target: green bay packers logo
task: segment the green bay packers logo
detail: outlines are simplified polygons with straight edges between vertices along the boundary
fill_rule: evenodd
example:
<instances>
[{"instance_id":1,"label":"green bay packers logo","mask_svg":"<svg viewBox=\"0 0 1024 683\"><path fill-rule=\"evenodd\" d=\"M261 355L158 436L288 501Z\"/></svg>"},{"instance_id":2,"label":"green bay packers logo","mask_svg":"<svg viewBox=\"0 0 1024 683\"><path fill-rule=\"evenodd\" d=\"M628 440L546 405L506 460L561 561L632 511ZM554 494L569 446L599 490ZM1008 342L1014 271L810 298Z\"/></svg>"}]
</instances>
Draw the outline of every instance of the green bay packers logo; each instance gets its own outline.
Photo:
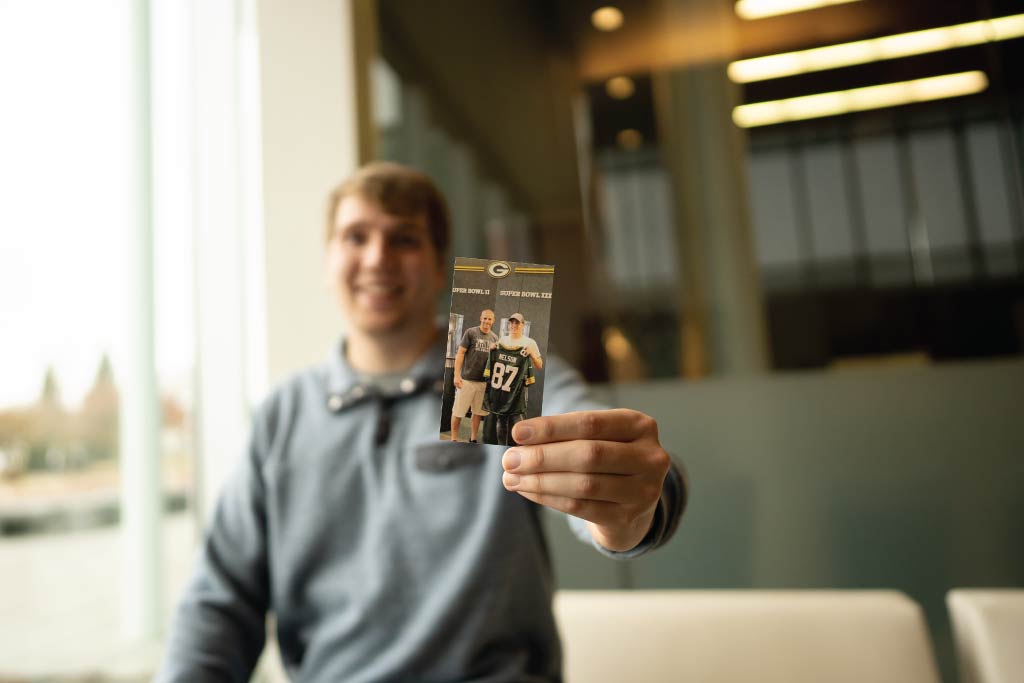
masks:
<instances>
[{"instance_id":1,"label":"green bay packers logo","mask_svg":"<svg viewBox=\"0 0 1024 683\"><path fill-rule=\"evenodd\" d=\"M492 278L499 279L503 278L511 274L512 270L511 266L507 262L501 261L495 261L488 264L486 271Z\"/></svg>"}]
</instances>

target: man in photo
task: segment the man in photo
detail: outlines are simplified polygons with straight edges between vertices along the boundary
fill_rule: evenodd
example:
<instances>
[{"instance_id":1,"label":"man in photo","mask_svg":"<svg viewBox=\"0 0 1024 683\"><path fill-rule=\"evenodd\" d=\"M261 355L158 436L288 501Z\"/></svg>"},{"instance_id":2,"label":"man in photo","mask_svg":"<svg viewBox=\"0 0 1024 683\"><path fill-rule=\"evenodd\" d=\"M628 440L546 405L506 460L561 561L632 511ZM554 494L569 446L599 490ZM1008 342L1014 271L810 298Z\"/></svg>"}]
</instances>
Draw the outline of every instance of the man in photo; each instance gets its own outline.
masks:
<instances>
[{"instance_id":1,"label":"man in photo","mask_svg":"<svg viewBox=\"0 0 1024 683\"><path fill-rule=\"evenodd\" d=\"M525 317L518 312L509 317L509 334L502 336L490 356L485 375L488 381L483 408L491 415L486 434L487 443L511 446L518 445L512 436L513 426L524 419L528 403L528 387L535 383L534 371L543 368L543 363L538 345L533 339L524 335Z\"/></svg>"},{"instance_id":2,"label":"man in photo","mask_svg":"<svg viewBox=\"0 0 1024 683\"><path fill-rule=\"evenodd\" d=\"M531 358L533 367L538 370L544 368L539 348L535 340L523 334L525 322L524 316L518 312L509 317L509 333L497 341L507 349L523 350Z\"/></svg>"},{"instance_id":3,"label":"man in photo","mask_svg":"<svg viewBox=\"0 0 1024 683\"><path fill-rule=\"evenodd\" d=\"M460 423L468 408L472 410L471 433L470 442L476 442L482 417L488 413L483 406L486 385L484 374L488 361L490 352L497 342L497 336L491 329L495 319L494 312L487 308L480 314L480 325L467 329L463 335L454 365L454 383L456 390L451 421L451 441L458 441Z\"/></svg>"}]
</instances>

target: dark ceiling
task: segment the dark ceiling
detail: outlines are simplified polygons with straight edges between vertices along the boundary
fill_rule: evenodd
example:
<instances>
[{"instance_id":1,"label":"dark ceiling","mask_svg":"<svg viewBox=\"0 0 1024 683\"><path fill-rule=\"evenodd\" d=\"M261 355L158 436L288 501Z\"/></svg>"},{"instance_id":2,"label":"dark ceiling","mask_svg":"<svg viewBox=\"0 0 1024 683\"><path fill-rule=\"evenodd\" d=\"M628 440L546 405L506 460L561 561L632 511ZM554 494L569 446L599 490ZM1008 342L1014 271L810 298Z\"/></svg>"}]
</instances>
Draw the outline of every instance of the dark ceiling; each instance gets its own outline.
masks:
<instances>
[{"instance_id":1,"label":"dark ceiling","mask_svg":"<svg viewBox=\"0 0 1024 683\"><path fill-rule=\"evenodd\" d=\"M865 0L753 21L738 19L729 0L616 0L625 17L624 27L608 34L595 30L590 23L590 12L607 2L572 0L448 0L444 3L422 0L380 0L384 41L403 53L408 73L453 112L454 128L472 138L530 211L569 218L580 201L571 116L571 100L580 89L588 96L597 147L614 146L616 133L625 128L637 128L650 143L656 136L650 83L652 73L713 65L723 67L733 60L883 36L1024 12L1024 0ZM977 69L987 73L991 86L981 95L958 99L958 106L1020 107L1024 81L1024 38L759 82L737 87L740 101L757 102ZM622 102L603 93L606 79L627 74L637 82L636 95ZM754 138L774 128L831 125L811 122L755 129ZM927 110L932 104L906 106L909 110ZM857 114L858 120L870 120L873 114Z\"/></svg>"},{"instance_id":2,"label":"dark ceiling","mask_svg":"<svg viewBox=\"0 0 1024 683\"><path fill-rule=\"evenodd\" d=\"M637 128L653 141L654 129L650 92L650 74L716 64L723 66L736 59L774 54L1024 13L1024 0L986 0L951 2L928 0L866 0L752 21L739 19L728 2L718 5L709 1L669 2L626 0L615 3L625 14L625 26L611 34L598 31L590 25L590 12L603 3L559 0L545 18L547 34L560 36L553 41L574 54L580 78L591 103L596 146L614 146L616 132L627 127ZM1024 38L751 83L739 87L740 102L759 102L979 69L989 77L990 87L982 94L960 99L974 109L1023 106L1024 82ZM617 101L604 94L603 85L609 76L630 75L637 83L637 95L626 101ZM945 105L922 104L909 107L918 111ZM782 125L815 127L817 123ZM852 116L871 118L871 113Z\"/></svg>"}]
</instances>

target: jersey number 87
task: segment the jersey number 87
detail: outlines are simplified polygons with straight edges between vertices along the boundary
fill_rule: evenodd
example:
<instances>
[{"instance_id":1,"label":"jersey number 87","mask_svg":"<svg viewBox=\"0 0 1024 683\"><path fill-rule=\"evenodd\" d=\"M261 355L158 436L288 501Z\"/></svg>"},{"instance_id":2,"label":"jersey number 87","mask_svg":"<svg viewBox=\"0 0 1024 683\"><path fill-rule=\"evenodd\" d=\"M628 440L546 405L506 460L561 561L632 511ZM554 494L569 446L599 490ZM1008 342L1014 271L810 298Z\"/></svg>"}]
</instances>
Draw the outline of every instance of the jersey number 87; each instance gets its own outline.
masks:
<instances>
[{"instance_id":1,"label":"jersey number 87","mask_svg":"<svg viewBox=\"0 0 1024 683\"><path fill-rule=\"evenodd\" d=\"M511 391L511 385L519 370L519 367L507 366L499 362L493 365L492 370L491 385L493 388L502 390L507 392ZM509 373L507 379L504 378L506 371ZM501 383L505 379L504 384Z\"/></svg>"}]
</instances>

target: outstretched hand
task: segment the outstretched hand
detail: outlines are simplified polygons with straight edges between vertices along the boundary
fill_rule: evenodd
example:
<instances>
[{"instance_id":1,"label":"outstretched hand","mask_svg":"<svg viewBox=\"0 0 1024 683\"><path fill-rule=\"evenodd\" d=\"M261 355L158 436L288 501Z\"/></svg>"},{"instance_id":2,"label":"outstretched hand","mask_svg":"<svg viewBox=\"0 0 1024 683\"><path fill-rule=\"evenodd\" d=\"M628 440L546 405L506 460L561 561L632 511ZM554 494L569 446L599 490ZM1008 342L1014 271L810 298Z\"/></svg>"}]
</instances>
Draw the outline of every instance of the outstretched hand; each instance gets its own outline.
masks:
<instances>
[{"instance_id":1,"label":"outstretched hand","mask_svg":"<svg viewBox=\"0 0 1024 683\"><path fill-rule=\"evenodd\" d=\"M615 551L631 550L643 539L650 527L671 461L658 439L657 423L652 417L633 410L616 409L578 412L535 418L516 423L512 435L519 445L507 451L503 458L503 484L509 489L532 501L586 520L592 537L603 547Z\"/></svg>"}]
</instances>

